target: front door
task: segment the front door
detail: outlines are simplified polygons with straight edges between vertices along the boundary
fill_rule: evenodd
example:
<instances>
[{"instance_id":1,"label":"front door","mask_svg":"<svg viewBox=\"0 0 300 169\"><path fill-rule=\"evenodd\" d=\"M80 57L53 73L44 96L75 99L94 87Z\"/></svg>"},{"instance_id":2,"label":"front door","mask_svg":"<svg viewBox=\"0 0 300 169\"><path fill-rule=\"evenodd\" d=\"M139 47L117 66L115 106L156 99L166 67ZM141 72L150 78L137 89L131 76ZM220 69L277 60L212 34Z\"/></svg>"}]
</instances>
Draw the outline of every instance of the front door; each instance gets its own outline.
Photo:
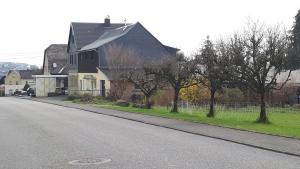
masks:
<instances>
[{"instance_id":1,"label":"front door","mask_svg":"<svg viewBox=\"0 0 300 169\"><path fill-rule=\"evenodd\" d=\"M100 80L100 95L103 97L105 97L105 90L106 92L105 85L105 80Z\"/></svg>"}]
</instances>

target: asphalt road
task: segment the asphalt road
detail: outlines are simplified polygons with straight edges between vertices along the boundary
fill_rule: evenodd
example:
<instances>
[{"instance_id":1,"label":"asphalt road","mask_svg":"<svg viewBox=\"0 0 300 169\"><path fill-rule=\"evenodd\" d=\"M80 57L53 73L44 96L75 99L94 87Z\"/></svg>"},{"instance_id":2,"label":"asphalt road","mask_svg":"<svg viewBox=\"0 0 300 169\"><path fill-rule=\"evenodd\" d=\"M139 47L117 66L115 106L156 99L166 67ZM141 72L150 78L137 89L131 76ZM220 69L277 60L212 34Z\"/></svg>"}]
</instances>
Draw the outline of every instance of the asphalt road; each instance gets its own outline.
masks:
<instances>
[{"instance_id":1,"label":"asphalt road","mask_svg":"<svg viewBox=\"0 0 300 169\"><path fill-rule=\"evenodd\" d=\"M46 169L88 168L123 169L217 169L300 169L300 158L254 148L219 140L186 133L127 120L64 107L15 98L0 98L0 169L27 169L32 168L37 169L41 168Z\"/></svg>"}]
</instances>

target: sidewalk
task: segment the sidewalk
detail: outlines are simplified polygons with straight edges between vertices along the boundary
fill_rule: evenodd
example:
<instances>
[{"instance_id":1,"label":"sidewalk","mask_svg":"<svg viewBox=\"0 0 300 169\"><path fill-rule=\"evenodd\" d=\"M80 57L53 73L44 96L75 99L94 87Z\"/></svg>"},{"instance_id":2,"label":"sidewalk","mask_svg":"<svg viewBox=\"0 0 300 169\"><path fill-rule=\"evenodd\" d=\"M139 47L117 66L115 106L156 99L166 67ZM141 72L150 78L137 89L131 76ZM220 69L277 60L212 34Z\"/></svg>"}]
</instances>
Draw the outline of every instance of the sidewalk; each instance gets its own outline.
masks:
<instances>
[{"instance_id":1,"label":"sidewalk","mask_svg":"<svg viewBox=\"0 0 300 169\"><path fill-rule=\"evenodd\" d=\"M172 129L198 135L219 139L236 143L253 147L276 152L300 157L300 140L291 138L276 136L245 131L234 129L227 128L204 124L195 123L164 118L133 113L95 107L87 105L78 104L67 102L62 101L63 98L25 98L32 100L40 102L52 104L72 108L74 108L87 111L116 117L131 120L148 124Z\"/></svg>"}]
</instances>

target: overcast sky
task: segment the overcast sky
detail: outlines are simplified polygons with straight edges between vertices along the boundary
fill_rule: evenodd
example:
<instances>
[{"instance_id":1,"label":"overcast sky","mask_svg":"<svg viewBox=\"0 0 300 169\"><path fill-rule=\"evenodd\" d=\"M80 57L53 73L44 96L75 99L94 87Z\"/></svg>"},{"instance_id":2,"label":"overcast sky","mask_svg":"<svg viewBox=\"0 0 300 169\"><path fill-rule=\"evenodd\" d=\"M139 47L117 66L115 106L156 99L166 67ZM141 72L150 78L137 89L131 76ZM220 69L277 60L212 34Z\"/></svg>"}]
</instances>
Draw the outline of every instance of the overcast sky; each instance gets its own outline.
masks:
<instances>
[{"instance_id":1,"label":"overcast sky","mask_svg":"<svg viewBox=\"0 0 300 169\"><path fill-rule=\"evenodd\" d=\"M134 23L138 21L142 24L157 38L164 44L179 48L188 55L194 52L201 44L207 35L214 39L231 34L236 31L241 30L246 23L248 18L259 20L268 24L281 24L289 29L293 24L295 15L300 8L300 0L202 0L153 0L149 1L135 0L83 0L79 1L75 0L4 0L0 2L0 61L24 62L41 66L43 58L43 50L51 44L67 44L70 22L103 22L106 15L110 16L112 22L124 22L125 17L128 23Z\"/></svg>"}]
</instances>

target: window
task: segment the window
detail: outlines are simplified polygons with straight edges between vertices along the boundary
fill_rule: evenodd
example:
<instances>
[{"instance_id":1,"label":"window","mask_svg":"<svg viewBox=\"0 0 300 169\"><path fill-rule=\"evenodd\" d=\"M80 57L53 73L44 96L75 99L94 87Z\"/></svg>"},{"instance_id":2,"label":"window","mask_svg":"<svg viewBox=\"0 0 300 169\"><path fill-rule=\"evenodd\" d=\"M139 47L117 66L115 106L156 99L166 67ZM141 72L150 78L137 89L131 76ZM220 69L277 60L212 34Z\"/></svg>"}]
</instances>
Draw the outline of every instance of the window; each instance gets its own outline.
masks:
<instances>
[{"instance_id":1,"label":"window","mask_svg":"<svg viewBox=\"0 0 300 169\"><path fill-rule=\"evenodd\" d=\"M19 85L19 83L20 82L16 81L16 85Z\"/></svg>"},{"instance_id":2,"label":"window","mask_svg":"<svg viewBox=\"0 0 300 169\"><path fill-rule=\"evenodd\" d=\"M74 63L76 66L77 62L77 55L75 53L74 58Z\"/></svg>"},{"instance_id":3,"label":"window","mask_svg":"<svg viewBox=\"0 0 300 169\"><path fill-rule=\"evenodd\" d=\"M92 89L93 91L96 87L96 80L94 78L92 81Z\"/></svg>"},{"instance_id":4,"label":"window","mask_svg":"<svg viewBox=\"0 0 300 169\"><path fill-rule=\"evenodd\" d=\"M100 88L101 96L105 97L106 93L105 82L105 80L100 80Z\"/></svg>"},{"instance_id":5,"label":"window","mask_svg":"<svg viewBox=\"0 0 300 169\"><path fill-rule=\"evenodd\" d=\"M86 54L84 53L82 53L82 58L84 63L86 63Z\"/></svg>"},{"instance_id":6,"label":"window","mask_svg":"<svg viewBox=\"0 0 300 169\"><path fill-rule=\"evenodd\" d=\"M84 59L84 53L80 53L81 62L82 64L85 60L84 61L85 57Z\"/></svg>"},{"instance_id":7,"label":"window","mask_svg":"<svg viewBox=\"0 0 300 169\"><path fill-rule=\"evenodd\" d=\"M71 53L70 58L70 64L73 64L73 55Z\"/></svg>"}]
</instances>

